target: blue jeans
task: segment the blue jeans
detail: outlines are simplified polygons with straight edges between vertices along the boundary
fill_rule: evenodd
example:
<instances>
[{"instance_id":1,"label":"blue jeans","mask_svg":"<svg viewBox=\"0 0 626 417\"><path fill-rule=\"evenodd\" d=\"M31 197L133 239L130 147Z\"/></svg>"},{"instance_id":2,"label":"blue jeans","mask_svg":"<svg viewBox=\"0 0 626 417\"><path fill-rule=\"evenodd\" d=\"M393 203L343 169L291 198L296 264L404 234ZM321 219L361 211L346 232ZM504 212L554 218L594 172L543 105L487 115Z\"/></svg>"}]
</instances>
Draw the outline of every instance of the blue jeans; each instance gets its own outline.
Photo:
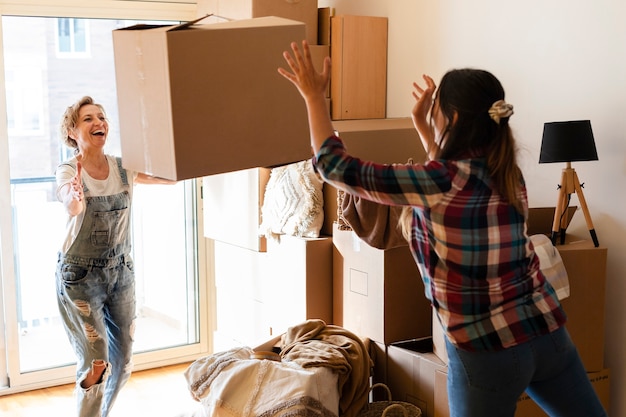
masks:
<instances>
[{"instance_id":1,"label":"blue jeans","mask_svg":"<svg viewBox=\"0 0 626 417\"><path fill-rule=\"evenodd\" d=\"M130 377L132 366L132 349L135 314L135 285L132 260L124 255L112 260L93 260L85 259L82 264L79 258L72 259L71 263L61 258L57 265L57 293L59 308L69 339L77 355L77 376L76 391L78 403L78 416L83 417L94 417L107 416L120 390ZM105 361L107 368L100 382L86 389L81 387L81 383L91 370L93 361Z\"/></svg>"},{"instance_id":2,"label":"blue jeans","mask_svg":"<svg viewBox=\"0 0 626 417\"><path fill-rule=\"evenodd\" d=\"M458 349L446 340L449 362L447 383L450 411L450 417L514 417L517 400L524 391L551 417L606 417L607 415L592 386L576 349L564 327L554 332L532 340L526 343L496 352L469 352Z\"/></svg>"}]
</instances>

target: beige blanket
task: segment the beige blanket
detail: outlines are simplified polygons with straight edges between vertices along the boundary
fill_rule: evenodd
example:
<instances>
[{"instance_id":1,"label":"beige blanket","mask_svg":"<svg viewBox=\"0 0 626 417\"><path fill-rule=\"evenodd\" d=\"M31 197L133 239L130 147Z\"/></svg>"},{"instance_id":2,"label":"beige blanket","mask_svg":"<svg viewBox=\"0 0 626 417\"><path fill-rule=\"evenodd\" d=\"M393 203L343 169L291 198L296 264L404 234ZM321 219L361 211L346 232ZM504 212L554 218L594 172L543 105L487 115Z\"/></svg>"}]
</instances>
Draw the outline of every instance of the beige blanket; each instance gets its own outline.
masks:
<instances>
[{"instance_id":1,"label":"beige blanket","mask_svg":"<svg viewBox=\"0 0 626 417\"><path fill-rule=\"evenodd\" d=\"M373 364L363 341L351 332L339 326L328 325L322 320L316 319L307 321L291 328L283 335L281 354L283 361L293 361L304 368L317 367L326 367L331 369L339 375L338 382L338 387L340 395L339 408L339 416L354 417L367 404L368 396L370 371Z\"/></svg>"},{"instance_id":2,"label":"beige blanket","mask_svg":"<svg viewBox=\"0 0 626 417\"><path fill-rule=\"evenodd\" d=\"M335 416L356 417L359 411L367 404L370 372L372 363L364 342L349 331L338 326L327 325L321 320L310 320L288 329L279 342L281 361L250 359L253 349L242 347L200 358L191 364L185 373L189 389L194 399L202 403L202 408L193 417L230 417L239 416L286 417L301 416L330 417Z\"/></svg>"}]
</instances>

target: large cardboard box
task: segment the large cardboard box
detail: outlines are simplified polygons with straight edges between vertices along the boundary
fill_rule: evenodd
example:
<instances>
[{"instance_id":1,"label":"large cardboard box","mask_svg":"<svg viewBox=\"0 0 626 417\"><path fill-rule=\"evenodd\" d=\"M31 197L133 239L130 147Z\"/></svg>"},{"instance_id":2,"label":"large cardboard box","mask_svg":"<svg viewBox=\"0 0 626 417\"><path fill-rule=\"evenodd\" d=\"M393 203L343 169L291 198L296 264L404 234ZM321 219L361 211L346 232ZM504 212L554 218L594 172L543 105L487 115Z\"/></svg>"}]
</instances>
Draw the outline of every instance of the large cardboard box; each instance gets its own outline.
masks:
<instances>
[{"instance_id":1,"label":"large cardboard box","mask_svg":"<svg viewBox=\"0 0 626 417\"><path fill-rule=\"evenodd\" d=\"M213 340L213 352L229 350L235 346L254 346L260 342L272 336L270 329L271 318L267 307L263 301L263 287L258 285L265 280L268 268L267 253L255 251L226 243L217 241L213 242L214 258L213 264L215 288L214 309L215 330Z\"/></svg>"},{"instance_id":2,"label":"large cardboard box","mask_svg":"<svg viewBox=\"0 0 626 417\"><path fill-rule=\"evenodd\" d=\"M344 327L361 337L385 344L398 341L423 337L431 335L431 315L430 304L424 294L424 288L420 274L410 252L408 245L385 250L373 248L364 242L352 231L339 230L336 224L332 238L334 247L333 260L333 311L334 323Z\"/></svg>"},{"instance_id":3,"label":"large cardboard box","mask_svg":"<svg viewBox=\"0 0 626 417\"><path fill-rule=\"evenodd\" d=\"M446 370L437 370L435 376L435 412L434 417L449 417L449 409L446 380L448 375ZM588 376L605 409L609 415L610 384L609 375L609 369L604 369L600 371L588 373ZM548 417L548 415L533 401L524 393L518 400L515 417Z\"/></svg>"},{"instance_id":4,"label":"large cardboard box","mask_svg":"<svg viewBox=\"0 0 626 417\"><path fill-rule=\"evenodd\" d=\"M333 122L334 128L345 144L350 154L361 159L387 164L396 163L406 163L410 159L416 162L425 162L426 154L419 137L410 118L387 118L385 119L341 120ZM334 223L337 219L337 189L325 183L324 195L325 217L322 233L331 236Z\"/></svg>"},{"instance_id":5,"label":"large cardboard box","mask_svg":"<svg viewBox=\"0 0 626 417\"><path fill-rule=\"evenodd\" d=\"M332 238L328 237L312 238L304 238L284 235L278 241L268 238L267 249L268 273L263 283L264 291L264 299L270 311L271 319L271 333L286 332L288 328L308 319L322 319L328 324L332 323L333 318L332 273L332 261L333 251Z\"/></svg>"},{"instance_id":6,"label":"large cardboard box","mask_svg":"<svg viewBox=\"0 0 626 417\"><path fill-rule=\"evenodd\" d=\"M387 80L387 30L388 20L384 17L338 15L331 18L331 58L333 64L331 70L331 115L334 120L351 119L386 118Z\"/></svg>"},{"instance_id":7,"label":"large cardboard box","mask_svg":"<svg viewBox=\"0 0 626 417\"><path fill-rule=\"evenodd\" d=\"M288 328L310 319L321 319L328 323L332 323L332 241L331 237L310 239L288 236L283 236L279 241L269 240L266 252L259 252L218 241L214 242L214 263L216 294L215 300L217 329L214 338L214 351L226 350L238 345L253 346L268 338L287 331Z\"/></svg>"},{"instance_id":8,"label":"large cardboard box","mask_svg":"<svg viewBox=\"0 0 626 417\"><path fill-rule=\"evenodd\" d=\"M334 14L334 8L328 7L318 8L318 35L317 44L322 45L330 45L331 41L331 18Z\"/></svg>"},{"instance_id":9,"label":"large cardboard box","mask_svg":"<svg viewBox=\"0 0 626 417\"><path fill-rule=\"evenodd\" d=\"M568 317L566 327L572 339L578 350L587 372L596 372L604 369L606 277L607 248L603 246L595 247L592 241L588 239L579 239L574 236L567 236L565 244L556 246L567 270L570 289L570 296L560 301Z\"/></svg>"},{"instance_id":10,"label":"large cardboard box","mask_svg":"<svg viewBox=\"0 0 626 417\"><path fill-rule=\"evenodd\" d=\"M259 235L259 227L262 221L261 212L266 186L269 180L271 170L267 168L253 168L249 169L208 176L202 178L203 190L203 211L204 237L261 252L266 252L266 238Z\"/></svg>"},{"instance_id":11,"label":"large cardboard box","mask_svg":"<svg viewBox=\"0 0 626 417\"><path fill-rule=\"evenodd\" d=\"M435 376L437 371L445 371L447 367L432 351L432 338L424 338L415 340L409 340L389 345L387 351L387 384L392 394L393 400L410 402L420 408L424 417L435 417Z\"/></svg>"},{"instance_id":12,"label":"large cardboard box","mask_svg":"<svg viewBox=\"0 0 626 417\"><path fill-rule=\"evenodd\" d=\"M123 163L126 168L174 180L179 180L250 168L280 165L306 159L311 156L308 122L304 102L296 89L277 72L277 68L284 65L283 51L289 49L290 42L304 37L304 23L277 17L263 17L252 19L209 24L189 24L174 26L139 25L113 31L113 37Z\"/></svg>"},{"instance_id":13,"label":"large cardboard box","mask_svg":"<svg viewBox=\"0 0 626 417\"><path fill-rule=\"evenodd\" d=\"M206 0L197 0L197 16L200 17L207 14L213 14L228 19L238 20L268 16L275 16L300 21L306 24L306 36L292 40L297 41L305 39L311 44L316 44L318 39L318 0Z\"/></svg>"}]
</instances>

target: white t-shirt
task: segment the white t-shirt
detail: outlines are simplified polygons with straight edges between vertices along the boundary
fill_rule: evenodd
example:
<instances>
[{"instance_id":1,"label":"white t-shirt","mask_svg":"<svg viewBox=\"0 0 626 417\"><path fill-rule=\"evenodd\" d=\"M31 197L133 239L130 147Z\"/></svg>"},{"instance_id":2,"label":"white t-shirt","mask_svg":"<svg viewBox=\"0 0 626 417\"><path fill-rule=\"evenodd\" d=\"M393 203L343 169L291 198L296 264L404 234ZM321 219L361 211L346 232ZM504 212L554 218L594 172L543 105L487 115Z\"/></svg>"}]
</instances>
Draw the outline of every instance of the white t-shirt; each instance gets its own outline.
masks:
<instances>
[{"instance_id":1,"label":"white t-shirt","mask_svg":"<svg viewBox=\"0 0 626 417\"><path fill-rule=\"evenodd\" d=\"M82 178L88 189L89 196L104 196L117 194L125 190L124 189L115 156L106 155L109 166L109 175L107 179L102 180L94 179L83 169L81 173ZM61 253L65 254L68 250L76 238L83 222L86 202L83 200L83 209L80 214L73 216L68 216L66 227L65 239L62 244ZM59 190L65 185L69 183L76 174L76 169L77 159L74 157L57 168L56 173L57 188L56 193L58 201L61 201ZM128 192L132 201L133 183L138 173L127 170L127 176L129 184Z\"/></svg>"}]
</instances>

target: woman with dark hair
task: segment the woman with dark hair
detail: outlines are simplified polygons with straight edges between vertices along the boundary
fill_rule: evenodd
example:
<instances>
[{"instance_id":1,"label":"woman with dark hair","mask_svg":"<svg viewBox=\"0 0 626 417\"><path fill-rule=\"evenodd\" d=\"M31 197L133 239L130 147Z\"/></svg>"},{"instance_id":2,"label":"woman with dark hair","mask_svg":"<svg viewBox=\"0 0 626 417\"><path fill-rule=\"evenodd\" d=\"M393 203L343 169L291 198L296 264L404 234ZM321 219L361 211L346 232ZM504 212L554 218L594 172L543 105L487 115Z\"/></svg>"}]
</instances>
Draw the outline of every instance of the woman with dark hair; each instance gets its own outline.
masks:
<instances>
[{"instance_id":1,"label":"woman with dark hair","mask_svg":"<svg viewBox=\"0 0 626 417\"><path fill-rule=\"evenodd\" d=\"M414 82L412 118L429 158L425 163L385 165L352 157L334 130L325 102L325 91L330 72L330 59L326 59L321 74L314 69L307 42L303 42L301 50L296 43L283 55L291 71L279 67L279 72L297 87L307 106L315 166L327 182L348 193L383 204L405 206L402 225L425 286L425 294L432 304L444 330L448 355L448 392L451 417L513 417L518 399L524 391L551 416L600 417L606 414L588 378L579 356L565 328L566 316L552 287L541 272L538 258L526 233L527 197L523 177L516 160L515 142L509 123L514 107L505 101L504 91L498 79L487 71L472 69L451 70L444 75L438 89L430 77L424 76L424 88Z\"/></svg>"}]
</instances>

